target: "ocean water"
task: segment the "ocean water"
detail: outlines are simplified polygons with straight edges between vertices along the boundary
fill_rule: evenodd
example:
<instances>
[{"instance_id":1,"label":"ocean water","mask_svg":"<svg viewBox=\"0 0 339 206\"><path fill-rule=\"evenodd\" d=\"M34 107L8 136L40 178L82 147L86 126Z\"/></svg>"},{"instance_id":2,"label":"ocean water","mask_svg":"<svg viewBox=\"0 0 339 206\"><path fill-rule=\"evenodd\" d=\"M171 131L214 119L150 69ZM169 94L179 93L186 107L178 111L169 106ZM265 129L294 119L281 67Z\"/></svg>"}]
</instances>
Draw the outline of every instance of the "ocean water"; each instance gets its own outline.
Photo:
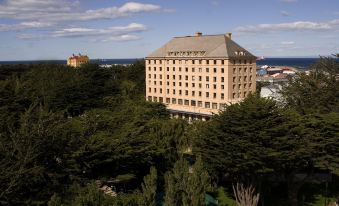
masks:
<instances>
[{"instance_id":1,"label":"ocean water","mask_svg":"<svg viewBox=\"0 0 339 206\"><path fill-rule=\"evenodd\" d=\"M265 58L265 59L257 61L257 65L260 66L266 65L273 66L284 66L295 67L301 69L307 69L313 64L320 59L318 58Z\"/></svg>"},{"instance_id":2,"label":"ocean water","mask_svg":"<svg viewBox=\"0 0 339 206\"><path fill-rule=\"evenodd\" d=\"M308 69L312 64L316 62L319 58L265 58L267 59L259 60L257 61L257 65L260 66L266 65L273 66L286 66L295 67L301 69ZM33 61L0 61L0 64L50 64L48 63L55 64L66 64L66 60L37 60ZM138 59L134 58L136 59L107 59L103 60L101 59L97 59L91 60L91 63L106 64L132 64L138 60Z\"/></svg>"}]
</instances>

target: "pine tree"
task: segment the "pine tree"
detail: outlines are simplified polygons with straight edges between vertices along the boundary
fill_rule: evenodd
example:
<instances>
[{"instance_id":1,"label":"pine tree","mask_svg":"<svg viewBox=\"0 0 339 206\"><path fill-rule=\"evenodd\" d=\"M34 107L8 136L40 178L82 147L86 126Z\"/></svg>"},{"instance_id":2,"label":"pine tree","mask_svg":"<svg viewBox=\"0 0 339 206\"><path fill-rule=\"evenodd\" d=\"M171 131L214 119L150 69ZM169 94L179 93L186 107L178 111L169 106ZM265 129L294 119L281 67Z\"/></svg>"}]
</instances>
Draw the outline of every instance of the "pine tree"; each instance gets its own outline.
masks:
<instances>
[{"instance_id":1,"label":"pine tree","mask_svg":"<svg viewBox=\"0 0 339 206\"><path fill-rule=\"evenodd\" d=\"M151 167L150 170L150 174L144 177L144 182L142 185L142 189L141 200L139 204L141 206L156 206L156 201L157 183L157 171L155 167Z\"/></svg>"}]
</instances>

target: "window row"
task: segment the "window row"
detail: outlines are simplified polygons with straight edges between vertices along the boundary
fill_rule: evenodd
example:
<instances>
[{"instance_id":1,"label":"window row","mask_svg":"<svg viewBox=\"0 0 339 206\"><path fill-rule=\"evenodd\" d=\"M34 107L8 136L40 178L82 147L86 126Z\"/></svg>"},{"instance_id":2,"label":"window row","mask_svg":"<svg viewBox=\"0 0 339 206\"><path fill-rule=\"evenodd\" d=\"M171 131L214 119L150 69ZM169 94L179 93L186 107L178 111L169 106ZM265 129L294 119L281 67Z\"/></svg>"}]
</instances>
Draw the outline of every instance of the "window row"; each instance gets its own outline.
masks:
<instances>
[{"instance_id":1,"label":"window row","mask_svg":"<svg viewBox=\"0 0 339 206\"><path fill-rule=\"evenodd\" d=\"M152 60L148 59L150 60L146 60L148 64L164 64L162 63L171 64L200 64L200 65L204 64L208 65L211 64L218 65L216 64L224 65L226 61L224 60L205 60L197 59L199 60L194 59L188 60L174 60L176 59L168 60L170 59L164 60ZM253 61L249 59L238 59L236 60L235 60L230 61L234 64L252 64Z\"/></svg>"},{"instance_id":2,"label":"window row","mask_svg":"<svg viewBox=\"0 0 339 206\"><path fill-rule=\"evenodd\" d=\"M186 86L184 87L188 88L190 84L192 88L198 87L199 88L203 88L203 84L201 83L193 83L189 84L188 82L182 83L184 82L178 82L178 85L177 82L172 82L172 84L169 84L171 83L167 81L167 83L166 81L167 86L175 86L173 87L177 86L181 87ZM204 84L204 88L208 89L210 88L217 89L217 84ZM157 86L157 82L161 87L163 85L162 81L156 82L158 81L153 81L153 86ZM220 89L224 90L224 86L223 83L220 87ZM151 85L152 83L151 79L150 81L149 79L148 85Z\"/></svg>"},{"instance_id":3,"label":"window row","mask_svg":"<svg viewBox=\"0 0 339 206\"><path fill-rule=\"evenodd\" d=\"M183 80L190 81L188 80L194 81L198 80L199 81L203 81L203 79L207 82L210 82L210 78L213 83L214 82L218 82L218 77L214 76L215 77L206 76L203 78L203 76L197 76L179 75L166 75L166 79L169 80L169 79L174 80L176 80L176 77L178 77L178 80ZM234 84L237 80L237 78L239 82L243 81L245 82L250 81L251 83L252 79L252 75L248 76L241 76L233 77L233 82ZM225 77L220 77L220 82L225 82ZM158 77L162 80L163 79L163 75L161 73ZM152 79L152 74L148 74L148 79ZM157 74L153 74L153 79L157 79Z\"/></svg>"},{"instance_id":4,"label":"window row","mask_svg":"<svg viewBox=\"0 0 339 206\"><path fill-rule=\"evenodd\" d=\"M196 97L194 96L203 97L203 93L204 95L204 97L209 98L211 97L216 98L219 96L217 93L210 92L194 91L184 90L166 89L166 94L171 94L175 95L177 94L181 96L182 95ZM160 94L163 94L163 89L161 88L153 88L153 92L156 93L159 91ZM220 93L220 97L221 99L225 99L225 97L224 93ZM152 92L152 88L149 88L148 92L150 93ZM177 92L179 93L176 93Z\"/></svg>"},{"instance_id":5,"label":"window row","mask_svg":"<svg viewBox=\"0 0 339 206\"><path fill-rule=\"evenodd\" d=\"M189 67L185 67L184 70L182 67L178 67L178 70L176 70L176 67L166 67L166 71L168 72L170 71L177 72L175 71L183 72L181 71L190 72L196 72L196 71L200 72L204 72L208 73L210 72L210 68L195 68L193 67L189 69ZM153 67L153 71L162 71L162 67ZM216 68L211 68L211 72L216 73L218 72L218 69ZM225 73L225 69L223 68L221 68L220 71L221 73ZM152 71L152 67L149 66L148 69L148 71Z\"/></svg>"},{"instance_id":6,"label":"window row","mask_svg":"<svg viewBox=\"0 0 339 206\"><path fill-rule=\"evenodd\" d=\"M162 103L171 104L175 104L189 106L206 108L211 109L209 108L216 109L224 109L226 105L225 103L220 103L220 104L212 102L206 102L194 100L179 99L173 98L167 98L152 96L148 96L148 101L158 102Z\"/></svg>"}]
</instances>

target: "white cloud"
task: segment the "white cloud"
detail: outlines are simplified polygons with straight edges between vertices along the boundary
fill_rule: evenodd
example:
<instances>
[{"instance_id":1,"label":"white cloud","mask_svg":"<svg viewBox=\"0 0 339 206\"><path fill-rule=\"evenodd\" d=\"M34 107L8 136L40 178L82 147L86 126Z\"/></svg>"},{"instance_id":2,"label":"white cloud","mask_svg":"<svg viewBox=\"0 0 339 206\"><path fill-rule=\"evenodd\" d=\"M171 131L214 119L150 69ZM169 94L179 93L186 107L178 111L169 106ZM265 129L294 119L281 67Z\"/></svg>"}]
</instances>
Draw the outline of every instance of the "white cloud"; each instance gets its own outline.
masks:
<instances>
[{"instance_id":1,"label":"white cloud","mask_svg":"<svg viewBox=\"0 0 339 206\"><path fill-rule=\"evenodd\" d=\"M284 41L279 44L286 45L293 45L296 43L293 41Z\"/></svg>"},{"instance_id":2,"label":"white cloud","mask_svg":"<svg viewBox=\"0 0 339 206\"><path fill-rule=\"evenodd\" d=\"M0 24L0 31L4 32L5 31L17 31L29 29L36 29L41 28L50 27L54 25L53 23L43 22L31 21L33 22L23 22L16 24Z\"/></svg>"},{"instance_id":3,"label":"white cloud","mask_svg":"<svg viewBox=\"0 0 339 206\"><path fill-rule=\"evenodd\" d=\"M99 29L81 28L68 28L56 31L55 31L50 35L53 37L77 37L94 36L115 35L125 35L129 33L136 32L144 31L147 29L145 25L136 23L132 23L126 26L121 26L111 27L103 29Z\"/></svg>"},{"instance_id":4,"label":"white cloud","mask_svg":"<svg viewBox=\"0 0 339 206\"><path fill-rule=\"evenodd\" d=\"M144 24L132 23L125 26L117 26L100 29L77 27L67 28L51 32L52 33L41 34L35 35L37 34L18 34L17 38L25 40L41 39L54 38L69 38L90 37L94 37L97 39L94 41L128 41L137 40L141 38L130 33L136 33L141 32L147 30L147 28Z\"/></svg>"},{"instance_id":5,"label":"white cloud","mask_svg":"<svg viewBox=\"0 0 339 206\"><path fill-rule=\"evenodd\" d=\"M112 7L102 8L91 10L80 10L79 1L53 0L8 0L1 4L0 5L0 17L5 18L21 20L40 21L56 22L69 21L83 21L105 19L112 19L116 18L129 16L133 14L145 12L151 12L164 11L159 5L151 4L147 4L132 2L128 2L124 4L119 7L116 6Z\"/></svg>"},{"instance_id":6,"label":"white cloud","mask_svg":"<svg viewBox=\"0 0 339 206\"><path fill-rule=\"evenodd\" d=\"M252 26L247 26L237 27L235 30L236 32L245 33L268 32L287 31L302 31L306 30L321 31L335 30L339 28L339 19L336 19L331 21L325 22L320 22L300 21L287 23L273 24L260 24Z\"/></svg>"},{"instance_id":7,"label":"white cloud","mask_svg":"<svg viewBox=\"0 0 339 206\"><path fill-rule=\"evenodd\" d=\"M286 11L282 11L279 13L283 16L291 16L289 15L291 14Z\"/></svg>"},{"instance_id":8,"label":"white cloud","mask_svg":"<svg viewBox=\"0 0 339 206\"><path fill-rule=\"evenodd\" d=\"M101 40L104 42L111 41L125 42L123 41L132 41L142 39L139 36L126 34L125 35L113 36L110 37L106 39Z\"/></svg>"}]
</instances>

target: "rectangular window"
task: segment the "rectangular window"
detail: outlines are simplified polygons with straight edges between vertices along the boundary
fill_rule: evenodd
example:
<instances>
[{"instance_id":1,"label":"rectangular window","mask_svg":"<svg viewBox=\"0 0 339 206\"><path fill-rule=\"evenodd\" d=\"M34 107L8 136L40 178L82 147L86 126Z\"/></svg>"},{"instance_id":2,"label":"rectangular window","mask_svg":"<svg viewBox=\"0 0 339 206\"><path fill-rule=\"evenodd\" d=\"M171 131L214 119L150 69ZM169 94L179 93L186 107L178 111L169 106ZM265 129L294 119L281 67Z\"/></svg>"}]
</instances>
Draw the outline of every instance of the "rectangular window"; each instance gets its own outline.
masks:
<instances>
[{"instance_id":1,"label":"rectangular window","mask_svg":"<svg viewBox=\"0 0 339 206\"><path fill-rule=\"evenodd\" d=\"M202 76L199 76L199 81L202 81Z\"/></svg>"},{"instance_id":2,"label":"rectangular window","mask_svg":"<svg viewBox=\"0 0 339 206\"><path fill-rule=\"evenodd\" d=\"M151 67L150 66L148 70L151 71Z\"/></svg>"},{"instance_id":3,"label":"rectangular window","mask_svg":"<svg viewBox=\"0 0 339 206\"><path fill-rule=\"evenodd\" d=\"M209 72L209 68L206 68L206 72L208 73Z\"/></svg>"},{"instance_id":4,"label":"rectangular window","mask_svg":"<svg viewBox=\"0 0 339 206\"><path fill-rule=\"evenodd\" d=\"M221 93L221 99L224 99L224 93Z\"/></svg>"},{"instance_id":5,"label":"rectangular window","mask_svg":"<svg viewBox=\"0 0 339 206\"><path fill-rule=\"evenodd\" d=\"M168 81L167 82L167 86L169 86L170 85Z\"/></svg>"},{"instance_id":6,"label":"rectangular window","mask_svg":"<svg viewBox=\"0 0 339 206\"><path fill-rule=\"evenodd\" d=\"M175 80L175 75L173 75L173 80Z\"/></svg>"},{"instance_id":7,"label":"rectangular window","mask_svg":"<svg viewBox=\"0 0 339 206\"><path fill-rule=\"evenodd\" d=\"M224 65L224 60L221 60L221 64Z\"/></svg>"},{"instance_id":8,"label":"rectangular window","mask_svg":"<svg viewBox=\"0 0 339 206\"><path fill-rule=\"evenodd\" d=\"M170 92L169 88L168 90L167 88L167 94L171 93Z\"/></svg>"},{"instance_id":9,"label":"rectangular window","mask_svg":"<svg viewBox=\"0 0 339 206\"><path fill-rule=\"evenodd\" d=\"M159 60L159 63L162 64L162 60ZM160 68L161 68L161 67L160 66Z\"/></svg>"},{"instance_id":10,"label":"rectangular window","mask_svg":"<svg viewBox=\"0 0 339 206\"><path fill-rule=\"evenodd\" d=\"M195 95L195 91L192 91L192 95L194 98Z\"/></svg>"},{"instance_id":11,"label":"rectangular window","mask_svg":"<svg viewBox=\"0 0 339 206\"><path fill-rule=\"evenodd\" d=\"M195 68L192 68L192 72L195 72Z\"/></svg>"},{"instance_id":12,"label":"rectangular window","mask_svg":"<svg viewBox=\"0 0 339 206\"><path fill-rule=\"evenodd\" d=\"M206 81L209 82L209 76L206 76Z\"/></svg>"},{"instance_id":13,"label":"rectangular window","mask_svg":"<svg viewBox=\"0 0 339 206\"><path fill-rule=\"evenodd\" d=\"M205 108L210 108L210 102L205 102Z\"/></svg>"},{"instance_id":14,"label":"rectangular window","mask_svg":"<svg viewBox=\"0 0 339 206\"><path fill-rule=\"evenodd\" d=\"M217 68L215 68L213 69L214 73L217 73Z\"/></svg>"},{"instance_id":15,"label":"rectangular window","mask_svg":"<svg viewBox=\"0 0 339 206\"><path fill-rule=\"evenodd\" d=\"M192 87L194 88L195 87L195 83L192 83Z\"/></svg>"},{"instance_id":16,"label":"rectangular window","mask_svg":"<svg viewBox=\"0 0 339 206\"><path fill-rule=\"evenodd\" d=\"M148 77L151 78L151 74L149 74Z\"/></svg>"},{"instance_id":17,"label":"rectangular window","mask_svg":"<svg viewBox=\"0 0 339 206\"><path fill-rule=\"evenodd\" d=\"M182 80L182 75L179 75L179 80Z\"/></svg>"},{"instance_id":18,"label":"rectangular window","mask_svg":"<svg viewBox=\"0 0 339 206\"><path fill-rule=\"evenodd\" d=\"M216 82L217 81L217 77L213 77L213 82Z\"/></svg>"},{"instance_id":19,"label":"rectangular window","mask_svg":"<svg viewBox=\"0 0 339 206\"><path fill-rule=\"evenodd\" d=\"M154 81L154 85L156 85L156 81Z\"/></svg>"},{"instance_id":20,"label":"rectangular window","mask_svg":"<svg viewBox=\"0 0 339 206\"><path fill-rule=\"evenodd\" d=\"M160 79L162 79L162 75L160 75Z\"/></svg>"},{"instance_id":21,"label":"rectangular window","mask_svg":"<svg viewBox=\"0 0 339 206\"><path fill-rule=\"evenodd\" d=\"M209 92L206 92L206 97L209 98Z\"/></svg>"},{"instance_id":22,"label":"rectangular window","mask_svg":"<svg viewBox=\"0 0 339 206\"><path fill-rule=\"evenodd\" d=\"M169 75L167 75L167 79L169 79Z\"/></svg>"},{"instance_id":23,"label":"rectangular window","mask_svg":"<svg viewBox=\"0 0 339 206\"><path fill-rule=\"evenodd\" d=\"M188 86L188 83L186 81L185 85L187 89Z\"/></svg>"},{"instance_id":24,"label":"rectangular window","mask_svg":"<svg viewBox=\"0 0 339 206\"><path fill-rule=\"evenodd\" d=\"M157 97L153 97L154 102L157 102Z\"/></svg>"},{"instance_id":25,"label":"rectangular window","mask_svg":"<svg viewBox=\"0 0 339 206\"><path fill-rule=\"evenodd\" d=\"M213 93L213 98L217 98L217 94L215 93Z\"/></svg>"},{"instance_id":26,"label":"rectangular window","mask_svg":"<svg viewBox=\"0 0 339 206\"><path fill-rule=\"evenodd\" d=\"M179 86L181 87L182 86L182 82L179 82Z\"/></svg>"},{"instance_id":27,"label":"rectangular window","mask_svg":"<svg viewBox=\"0 0 339 206\"><path fill-rule=\"evenodd\" d=\"M221 89L224 90L224 85L221 85Z\"/></svg>"},{"instance_id":28,"label":"rectangular window","mask_svg":"<svg viewBox=\"0 0 339 206\"><path fill-rule=\"evenodd\" d=\"M149 91L151 94L151 88L149 86Z\"/></svg>"},{"instance_id":29,"label":"rectangular window","mask_svg":"<svg viewBox=\"0 0 339 206\"><path fill-rule=\"evenodd\" d=\"M171 83L174 85L172 86L176 86L175 82Z\"/></svg>"},{"instance_id":30,"label":"rectangular window","mask_svg":"<svg viewBox=\"0 0 339 206\"><path fill-rule=\"evenodd\" d=\"M179 66L179 72L183 71L182 70L181 66L180 68Z\"/></svg>"},{"instance_id":31,"label":"rectangular window","mask_svg":"<svg viewBox=\"0 0 339 206\"><path fill-rule=\"evenodd\" d=\"M163 103L163 97L159 97L159 102L162 103Z\"/></svg>"},{"instance_id":32,"label":"rectangular window","mask_svg":"<svg viewBox=\"0 0 339 206\"><path fill-rule=\"evenodd\" d=\"M196 101L195 100L191 100L191 106L196 106Z\"/></svg>"},{"instance_id":33,"label":"rectangular window","mask_svg":"<svg viewBox=\"0 0 339 206\"><path fill-rule=\"evenodd\" d=\"M186 74L185 79L186 80L188 80L188 76Z\"/></svg>"},{"instance_id":34,"label":"rectangular window","mask_svg":"<svg viewBox=\"0 0 339 206\"><path fill-rule=\"evenodd\" d=\"M233 68L233 74L236 74L236 68Z\"/></svg>"},{"instance_id":35,"label":"rectangular window","mask_svg":"<svg viewBox=\"0 0 339 206\"><path fill-rule=\"evenodd\" d=\"M156 60L154 60L154 64L156 64Z\"/></svg>"},{"instance_id":36,"label":"rectangular window","mask_svg":"<svg viewBox=\"0 0 339 206\"><path fill-rule=\"evenodd\" d=\"M154 92L155 94L157 90L155 89L157 88L154 88Z\"/></svg>"},{"instance_id":37,"label":"rectangular window","mask_svg":"<svg viewBox=\"0 0 339 206\"><path fill-rule=\"evenodd\" d=\"M224 82L224 77L221 77L221 82Z\"/></svg>"},{"instance_id":38,"label":"rectangular window","mask_svg":"<svg viewBox=\"0 0 339 206\"><path fill-rule=\"evenodd\" d=\"M202 92L200 90L199 92L199 97L201 97L202 96Z\"/></svg>"},{"instance_id":39,"label":"rectangular window","mask_svg":"<svg viewBox=\"0 0 339 206\"><path fill-rule=\"evenodd\" d=\"M148 101L152 101L152 96L148 96Z\"/></svg>"},{"instance_id":40,"label":"rectangular window","mask_svg":"<svg viewBox=\"0 0 339 206\"><path fill-rule=\"evenodd\" d=\"M202 84L200 82L199 84L199 88L202 88Z\"/></svg>"},{"instance_id":41,"label":"rectangular window","mask_svg":"<svg viewBox=\"0 0 339 206\"><path fill-rule=\"evenodd\" d=\"M160 87L160 94L162 94L162 89Z\"/></svg>"},{"instance_id":42,"label":"rectangular window","mask_svg":"<svg viewBox=\"0 0 339 206\"><path fill-rule=\"evenodd\" d=\"M192 60L192 64L195 64L195 60Z\"/></svg>"},{"instance_id":43,"label":"rectangular window","mask_svg":"<svg viewBox=\"0 0 339 206\"><path fill-rule=\"evenodd\" d=\"M206 88L209 89L209 84L206 84Z\"/></svg>"},{"instance_id":44,"label":"rectangular window","mask_svg":"<svg viewBox=\"0 0 339 206\"><path fill-rule=\"evenodd\" d=\"M209 64L209 60L206 60L206 64Z\"/></svg>"},{"instance_id":45,"label":"rectangular window","mask_svg":"<svg viewBox=\"0 0 339 206\"><path fill-rule=\"evenodd\" d=\"M154 74L154 79L156 79L156 74Z\"/></svg>"},{"instance_id":46,"label":"rectangular window","mask_svg":"<svg viewBox=\"0 0 339 206\"><path fill-rule=\"evenodd\" d=\"M199 64L202 64L202 60L199 60Z\"/></svg>"},{"instance_id":47,"label":"rectangular window","mask_svg":"<svg viewBox=\"0 0 339 206\"><path fill-rule=\"evenodd\" d=\"M224 73L224 68L221 68L221 73Z\"/></svg>"},{"instance_id":48,"label":"rectangular window","mask_svg":"<svg viewBox=\"0 0 339 206\"><path fill-rule=\"evenodd\" d=\"M188 90L185 90L185 95L188 96Z\"/></svg>"},{"instance_id":49,"label":"rectangular window","mask_svg":"<svg viewBox=\"0 0 339 206\"><path fill-rule=\"evenodd\" d=\"M216 65L217 64L217 60L214 60L214 64Z\"/></svg>"},{"instance_id":50,"label":"rectangular window","mask_svg":"<svg viewBox=\"0 0 339 206\"><path fill-rule=\"evenodd\" d=\"M195 81L195 76L192 76L192 81Z\"/></svg>"},{"instance_id":51,"label":"rectangular window","mask_svg":"<svg viewBox=\"0 0 339 206\"><path fill-rule=\"evenodd\" d=\"M236 79L236 77L233 77L233 83L235 83Z\"/></svg>"},{"instance_id":52,"label":"rectangular window","mask_svg":"<svg viewBox=\"0 0 339 206\"><path fill-rule=\"evenodd\" d=\"M176 104L176 99L174 98L172 98L172 104Z\"/></svg>"},{"instance_id":53,"label":"rectangular window","mask_svg":"<svg viewBox=\"0 0 339 206\"><path fill-rule=\"evenodd\" d=\"M175 72L175 67L173 67L173 72Z\"/></svg>"},{"instance_id":54,"label":"rectangular window","mask_svg":"<svg viewBox=\"0 0 339 206\"><path fill-rule=\"evenodd\" d=\"M167 71L169 71L169 67L167 67Z\"/></svg>"},{"instance_id":55,"label":"rectangular window","mask_svg":"<svg viewBox=\"0 0 339 206\"><path fill-rule=\"evenodd\" d=\"M178 99L178 104L181 105L183 104L183 100L182 99Z\"/></svg>"},{"instance_id":56,"label":"rectangular window","mask_svg":"<svg viewBox=\"0 0 339 206\"><path fill-rule=\"evenodd\" d=\"M188 72L188 67L187 68L186 66L185 71Z\"/></svg>"},{"instance_id":57,"label":"rectangular window","mask_svg":"<svg viewBox=\"0 0 339 206\"><path fill-rule=\"evenodd\" d=\"M216 103L212 103L212 108L214 109L218 109L218 104Z\"/></svg>"},{"instance_id":58,"label":"rectangular window","mask_svg":"<svg viewBox=\"0 0 339 206\"><path fill-rule=\"evenodd\" d=\"M202 101L198 101L198 107L202 107Z\"/></svg>"},{"instance_id":59,"label":"rectangular window","mask_svg":"<svg viewBox=\"0 0 339 206\"><path fill-rule=\"evenodd\" d=\"M176 93L175 89L173 89L173 93L175 96Z\"/></svg>"},{"instance_id":60,"label":"rectangular window","mask_svg":"<svg viewBox=\"0 0 339 206\"><path fill-rule=\"evenodd\" d=\"M189 105L189 100L184 100L184 105Z\"/></svg>"},{"instance_id":61,"label":"rectangular window","mask_svg":"<svg viewBox=\"0 0 339 206\"><path fill-rule=\"evenodd\" d=\"M175 64L175 60L173 60L173 64Z\"/></svg>"},{"instance_id":62,"label":"rectangular window","mask_svg":"<svg viewBox=\"0 0 339 206\"><path fill-rule=\"evenodd\" d=\"M156 67L154 67L154 71L156 71Z\"/></svg>"},{"instance_id":63,"label":"rectangular window","mask_svg":"<svg viewBox=\"0 0 339 206\"><path fill-rule=\"evenodd\" d=\"M179 90L179 95L182 95L182 90Z\"/></svg>"}]
</instances>

